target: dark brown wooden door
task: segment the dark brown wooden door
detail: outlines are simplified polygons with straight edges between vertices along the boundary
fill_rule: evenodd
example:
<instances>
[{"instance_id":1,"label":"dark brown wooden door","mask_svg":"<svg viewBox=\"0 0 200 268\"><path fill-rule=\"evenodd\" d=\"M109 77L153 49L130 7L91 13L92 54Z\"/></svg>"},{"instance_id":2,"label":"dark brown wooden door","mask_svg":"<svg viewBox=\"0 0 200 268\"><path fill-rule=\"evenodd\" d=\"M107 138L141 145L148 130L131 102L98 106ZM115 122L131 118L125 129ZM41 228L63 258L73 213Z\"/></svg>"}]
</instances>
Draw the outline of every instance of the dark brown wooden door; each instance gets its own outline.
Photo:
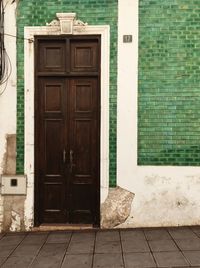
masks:
<instances>
[{"instance_id":1,"label":"dark brown wooden door","mask_svg":"<svg viewBox=\"0 0 200 268\"><path fill-rule=\"evenodd\" d=\"M63 37L59 39L38 37L36 40L35 53L36 57L35 72L36 76L35 103L35 171L36 175L35 194L35 224L38 225L42 223L72 223L77 224L82 223L99 224L99 212L100 176L99 172L100 160L100 38L97 36L71 37Z\"/></svg>"}]
</instances>

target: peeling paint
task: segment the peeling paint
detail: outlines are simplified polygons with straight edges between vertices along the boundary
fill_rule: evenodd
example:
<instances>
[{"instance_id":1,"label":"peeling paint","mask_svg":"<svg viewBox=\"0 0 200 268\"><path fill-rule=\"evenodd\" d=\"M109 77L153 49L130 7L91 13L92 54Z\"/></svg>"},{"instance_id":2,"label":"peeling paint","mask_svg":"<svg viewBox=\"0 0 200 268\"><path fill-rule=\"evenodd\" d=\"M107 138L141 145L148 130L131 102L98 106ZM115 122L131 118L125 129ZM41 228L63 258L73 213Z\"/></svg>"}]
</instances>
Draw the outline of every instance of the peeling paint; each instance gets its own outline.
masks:
<instances>
[{"instance_id":1,"label":"peeling paint","mask_svg":"<svg viewBox=\"0 0 200 268\"><path fill-rule=\"evenodd\" d=\"M6 137L6 148L3 159L2 170L2 174L7 175L7 174L11 175L16 173L16 134L7 134Z\"/></svg>"},{"instance_id":2,"label":"peeling paint","mask_svg":"<svg viewBox=\"0 0 200 268\"><path fill-rule=\"evenodd\" d=\"M11 214L11 222L10 231L17 232L15 231L20 231L21 229L21 221L20 216L16 211L12 211Z\"/></svg>"},{"instance_id":3,"label":"peeling paint","mask_svg":"<svg viewBox=\"0 0 200 268\"><path fill-rule=\"evenodd\" d=\"M4 217L3 222L3 231L21 231L25 230L24 221L24 208L25 196L11 196L7 195L9 196L4 196L4 200L3 209L4 207L3 214Z\"/></svg>"},{"instance_id":4,"label":"peeling paint","mask_svg":"<svg viewBox=\"0 0 200 268\"><path fill-rule=\"evenodd\" d=\"M34 226L34 217L33 213L34 215L33 210L34 212L33 206L30 210L31 212L29 216L29 217L24 216L24 223L26 231L31 231Z\"/></svg>"},{"instance_id":5,"label":"peeling paint","mask_svg":"<svg viewBox=\"0 0 200 268\"><path fill-rule=\"evenodd\" d=\"M109 191L108 196L103 204L102 203L101 210L101 227L104 228L112 228L117 226L122 223L124 223L130 214L131 210L131 206L134 196L134 194L126 190L119 187L117 187Z\"/></svg>"}]
</instances>

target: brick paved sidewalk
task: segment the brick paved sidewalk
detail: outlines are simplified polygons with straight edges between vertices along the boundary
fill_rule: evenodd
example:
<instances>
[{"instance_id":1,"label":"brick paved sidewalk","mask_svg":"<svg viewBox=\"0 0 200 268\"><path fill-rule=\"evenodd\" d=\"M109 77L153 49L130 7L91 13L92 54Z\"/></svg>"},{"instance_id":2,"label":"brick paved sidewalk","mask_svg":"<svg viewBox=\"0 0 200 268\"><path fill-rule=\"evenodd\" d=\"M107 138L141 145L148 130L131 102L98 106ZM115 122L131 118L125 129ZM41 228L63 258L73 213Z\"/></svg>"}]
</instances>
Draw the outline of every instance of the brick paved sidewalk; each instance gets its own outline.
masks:
<instances>
[{"instance_id":1,"label":"brick paved sidewalk","mask_svg":"<svg viewBox=\"0 0 200 268\"><path fill-rule=\"evenodd\" d=\"M177 228L158 228L140 229L118 230L102 231L104 230L78 231L66 231L27 233L16 233L0 234L0 267L11 267L17 268L32 267L43 268L50 267L55 268L59 267L76 268L87 268L98 267L111 268L109 267L118 268L123 267L127 268L138 267L200 267L200 227L181 227Z\"/></svg>"}]
</instances>

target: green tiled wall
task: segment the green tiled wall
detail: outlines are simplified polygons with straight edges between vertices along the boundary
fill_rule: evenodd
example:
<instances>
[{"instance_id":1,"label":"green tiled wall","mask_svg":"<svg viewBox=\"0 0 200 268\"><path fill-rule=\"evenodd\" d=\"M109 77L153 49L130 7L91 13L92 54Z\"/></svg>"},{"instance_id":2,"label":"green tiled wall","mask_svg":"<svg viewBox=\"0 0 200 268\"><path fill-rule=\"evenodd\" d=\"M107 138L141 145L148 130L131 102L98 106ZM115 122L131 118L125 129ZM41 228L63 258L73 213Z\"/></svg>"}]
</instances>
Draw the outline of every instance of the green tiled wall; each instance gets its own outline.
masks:
<instances>
[{"instance_id":1,"label":"green tiled wall","mask_svg":"<svg viewBox=\"0 0 200 268\"><path fill-rule=\"evenodd\" d=\"M117 90L117 31L118 9L118 1L116 0L60 0L49 0L45 1L41 0L33 0L29 1L25 0L20 0L18 5L17 22L18 29L17 60L18 89L17 100L17 173L24 173L24 74L24 47L22 38L24 30L24 26L44 26L48 22L52 21L55 17L57 12L76 12L78 19L86 22L91 25L109 24L111 28L110 66L110 139L110 186L116 186L116 112Z\"/></svg>"},{"instance_id":2,"label":"green tiled wall","mask_svg":"<svg viewBox=\"0 0 200 268\"><path fill-rule=\"evenodd\" d=\"M200 58L200 9L198 0L140 0L139 8L139 88L138 153L138 164L143 165L185 165L195 166L200 165Z\"/></svg>"}]
</instances>

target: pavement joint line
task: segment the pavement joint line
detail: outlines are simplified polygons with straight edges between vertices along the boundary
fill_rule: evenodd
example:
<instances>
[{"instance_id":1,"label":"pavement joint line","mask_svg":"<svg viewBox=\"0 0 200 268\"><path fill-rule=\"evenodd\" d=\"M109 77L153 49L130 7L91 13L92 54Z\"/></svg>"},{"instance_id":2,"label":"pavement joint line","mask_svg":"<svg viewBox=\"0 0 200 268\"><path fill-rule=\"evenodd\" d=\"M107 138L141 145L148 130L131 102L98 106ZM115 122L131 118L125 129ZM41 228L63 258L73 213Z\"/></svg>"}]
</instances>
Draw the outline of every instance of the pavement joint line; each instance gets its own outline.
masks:
<instances>
[{"instance_id":1,"label":"pavement joint line","mask_svg":"<svg viewBox=\"0 0 200 268\"><path fill-rule=\"evenodd\" d=\"M158 266L158 264L155 258L152 250L150 246L150 240L147 239L147 236L144 229L142 230L145 237L147 243L150 250L150 252L156 265L157 268Z\"/></svg>"},{"instance_id":2,"label":"pavement joint line","mask_svg":"<svg viewBox=\"0 0 200 268\"><path fill-rule=\"evenodd\" d=\"M50 234L50 232L47 232L47 236L43 243L39 249L37 253L33 259L30 263L28 267L31 267L33 263L37 257L37 255L38 257L42 249L46 243L48 238ZM45 231L44 233L46 233Z\"/></svg>"},{"instance_id":3,"label":"pavement joint line","mask_svg":"<svg viewBox=\"0 0 200 268\"><path fill-rule=\"evenodd\" d=\"M96 242L97 234L98 231L95 231L94 245L93 252L92 261L91 268L95 267L94 266L94 258L96 246Z\"/></svg>"},{"instance_id":4,"label":"pavement joint line","mask_svg":"<svg viewBox=\"0 0 200 268\"><path fill-rule=\"evenodd\" d=\"M70 237L67 247L66 245L66 249L62 259L60 267L62 267L64 260L67 254L67 251L71 242L72 238L72 236L73 232L70 233Z\"/></svg>"},{"instance_id":5,"label":"pavement joint line","mask_svg":"<svg viewBox=\"0 0 200 268\"><path fill-rule=\"evenodd\" d=\"M124 268L126 267L125 262L123 249L122 242L121 232L122 231L118 230L120 238L120 242L122 254L122 257Z\"/></svg>"},{"instance_id":6,"label":"pavement joint line","mask_svg":"<svg viewBox=\"0 0 200 268\"><path fill-rule=\"evenodd\" d=\"M7 233L2 233L2 236L0 237L0 241L6 234ZM1 232L0 234L1 235Z\"/></svg>"},{"instance_id":7,"label":"pavement joint line","mask_svg":"<svg viewBox=\"0 0 200 268\"><path fill-rule=\"evenodd\" d=\"M167 231L175 244L178 248L181 253L181 250L176 241L169 231L167 227Z\"/></svg>"},{"instance_id":8,"label":"pavement joint line","mask_svg":"<svg viewBox=\"0 0 200 268\"><path fill-rule=\"evenodd\" d=\"M25 234L23 239L21 240L19 244L15 245L17 246L15 247L14 248L10 253L5 259L5 261L3 261L2 265L1 263L1 268L9 258L18 247L23 241L27 236L29 234ZM2 237L6 237L6 233L5 235Z\"/></svg>"},{"instance_id":9,"label":"pavement joint line","mask_svg":"<svg viewBox=\"0 0 200 268\"><path fill-rule=\"evenodd\" d=\"M188 264L190 266L191 266L189 260L186 258L181 249L178 245L176 241L169 231L167 227L167 232L168 230L169 234L172 238L172 239L178 248L180 253L181 253L184 258Z\"/></svg>"},{"instance_id":10,"label":"pavement joint line","mask_svg":"<svg viewBox=\"0 0 200 268\"><path fill-rule=\"evenodd\" d=\"M192 232L198 237L196 238L200 238L200 233L199 235L194 231L193 230L191 225L190 227L189 227Z\"/></svg>"}]
</instances>

